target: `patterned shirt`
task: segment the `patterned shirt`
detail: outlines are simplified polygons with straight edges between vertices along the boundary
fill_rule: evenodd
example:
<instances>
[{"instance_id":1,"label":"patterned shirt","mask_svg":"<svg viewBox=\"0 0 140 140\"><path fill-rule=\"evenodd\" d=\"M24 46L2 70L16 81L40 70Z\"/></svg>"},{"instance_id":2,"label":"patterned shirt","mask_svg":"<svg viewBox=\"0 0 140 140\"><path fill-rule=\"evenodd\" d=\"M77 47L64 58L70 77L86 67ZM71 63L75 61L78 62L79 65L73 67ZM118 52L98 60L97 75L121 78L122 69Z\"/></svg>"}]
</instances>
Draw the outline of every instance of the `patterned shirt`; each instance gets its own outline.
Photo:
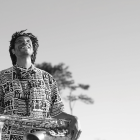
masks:
<instances>
[{"instance_id":1,"label":"patterned shirt","mask_svg":"<svg viewBox=\"0 0 140 140\"><path fill-rule=\"evenodd\" d=\"M38 68L37 68L33 65L28 69L22 68L16 65L14 65L14 66L8 69L4 70L0 72L0 113L3 113L7 115L11 115L16 114L20 116L29 116L37 118L52 117L53 117L59 114L63 111L64 107L60 96L59 93L55 79L48 73Z\"/></svg>"}]
</instances>

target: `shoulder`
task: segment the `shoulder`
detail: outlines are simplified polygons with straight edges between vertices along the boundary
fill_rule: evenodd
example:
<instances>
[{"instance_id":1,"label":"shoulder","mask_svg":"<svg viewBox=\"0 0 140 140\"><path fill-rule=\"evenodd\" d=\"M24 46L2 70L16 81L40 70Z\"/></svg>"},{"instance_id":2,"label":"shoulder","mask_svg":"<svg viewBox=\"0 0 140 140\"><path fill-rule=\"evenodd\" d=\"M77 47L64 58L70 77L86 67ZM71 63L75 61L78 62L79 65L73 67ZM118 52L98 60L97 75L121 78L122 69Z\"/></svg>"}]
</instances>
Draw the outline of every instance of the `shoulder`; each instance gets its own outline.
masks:
<instances>
[{"instance_id":1,"label":"shoulder","mask_svg":"<svg viewBox=\"0 0 140 140\"><path fill-rule=\"evenodd\" d=\"M44 80L48 80L50 83L55 81L55 80L52 75L44 70L41 69L34 66L34 71L35 69L36 73L38 73L42 74Z\"/></svg>"},{"instance_id":2,"label":"shoulder","mask_svg":"<svg viewBox=\"0 0 140 140\"><path fill-rule=\"evenodd\" d=\"M5 75L12 73L13 69L13 66L11 67L0 71L0 76Z\"/></svg>"},{"instance_id":3,"label":"shoulder","mask_svg":"<svg viewBox=\"0 0 140 140\"><path fill-rule=\"evenodd\" d=\"M0 80L3 84L7 78L11 78L12 77L13 67L14 66L11 67L0 71Z\"/></svg>"},{"instance_id":4,"label":"shoulder","mask_svg":"<svg viewBox=\"0 0 140 140\"><path fill-rule=\"evenodd\" d=\"M6 69L0 71L0 73L11 72L13 70L13 66L11 67L10 67Z\"/></svg>"},{"instance_id":5,"label":"shoulder","mask_svg":"<svg viewBox=\"0 0 140 140\"><path fill-rule=\"evenodd\" d=\"M43 76L50 77L54 77L52 75L44 70L41 69L34 66L34 69L36 73L42 73Z\"/></svg>"}]
</instances>

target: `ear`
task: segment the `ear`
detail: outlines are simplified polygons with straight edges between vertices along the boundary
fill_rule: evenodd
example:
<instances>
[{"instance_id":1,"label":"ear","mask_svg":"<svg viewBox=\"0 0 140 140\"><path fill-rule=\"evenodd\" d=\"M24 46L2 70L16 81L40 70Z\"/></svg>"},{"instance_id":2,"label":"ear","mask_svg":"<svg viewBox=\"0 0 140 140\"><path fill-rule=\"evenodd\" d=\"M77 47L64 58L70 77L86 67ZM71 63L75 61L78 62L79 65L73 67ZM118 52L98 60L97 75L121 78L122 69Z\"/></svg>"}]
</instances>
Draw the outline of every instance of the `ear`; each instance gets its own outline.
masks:
<instances>
[{"instance_id":1,"label":"ear","mask_svg":"<svg viewBox=\"0 0 140 140\"><path fill-rule=\"evenodd\" d=\"M13 49L11 50L14 55L15 55L15 50Z\"/></svg>"}]
</instances>

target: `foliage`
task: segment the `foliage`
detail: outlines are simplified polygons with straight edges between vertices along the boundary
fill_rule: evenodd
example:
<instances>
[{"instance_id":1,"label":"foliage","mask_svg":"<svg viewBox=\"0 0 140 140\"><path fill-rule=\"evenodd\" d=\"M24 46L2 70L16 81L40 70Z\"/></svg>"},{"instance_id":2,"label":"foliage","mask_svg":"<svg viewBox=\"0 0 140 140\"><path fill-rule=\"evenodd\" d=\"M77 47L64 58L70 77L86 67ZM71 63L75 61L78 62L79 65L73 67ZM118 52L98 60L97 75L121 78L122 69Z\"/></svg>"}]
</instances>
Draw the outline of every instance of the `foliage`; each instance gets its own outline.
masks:
<instances>
[{"instance_id":1,"label":"foliage","mask_svg":"<svg viewBox=\"0 0 140 140\"><path fill-rule=\"evenodd\" d=\"M72 115L73 113L73 109L76 101L78 101L78 100L83 102L87 104L93 104L94 102L92 98L87 96L88 95L82 94L76 95L72 94L73 92L79 88L83 90L88 90L89 89L89 85L79 84L77 85L73 85L70 87L70 91L69 94L65 99L69 101L69 105L71 113Z\"/></svg>"},{"instance_id":2,"label":"foliage","mask_svg":"<svg viewBox=\"0 0 140 140\"><path fill-rule=\"evenodd\" d=\"M92 98L88 97L87 95L82 94L75 96L76 95L71 95L67 96L67 100L70 100L72 102L79 100L80 100L85 103L88 104L93 104L93 102Z\"/></svg>"}]
</instances>

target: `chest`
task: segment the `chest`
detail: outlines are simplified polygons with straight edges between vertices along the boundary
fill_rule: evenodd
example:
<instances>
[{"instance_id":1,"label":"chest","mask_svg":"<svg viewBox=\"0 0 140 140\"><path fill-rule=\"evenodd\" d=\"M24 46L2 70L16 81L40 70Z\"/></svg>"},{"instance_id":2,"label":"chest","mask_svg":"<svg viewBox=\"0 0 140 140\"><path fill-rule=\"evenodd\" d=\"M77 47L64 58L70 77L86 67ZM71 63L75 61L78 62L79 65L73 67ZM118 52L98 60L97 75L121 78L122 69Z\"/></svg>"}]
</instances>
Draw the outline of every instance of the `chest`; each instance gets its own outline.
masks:
<instances>
[{"instance_id":1,"label":"chest","mask_svg":"<svg viewBox=\"0 0 140 140\"><path fill-rule=\"evenodd\" d=\"M23 74L22 77L19 78L16 73L13 72L13 73L6 75L5 76L3 80L2 87L2 91L3 89L5 101L6 101L10 99L20 99L24 100L31 99L41 99L43 100L48 99L48 101L51 97L51 88L49 84L49 79L45 78L47 79L44 80L41 73L32 74L32 75ZM10 77L12 78L9 78Z\"/></svg>"}]
</instances>

